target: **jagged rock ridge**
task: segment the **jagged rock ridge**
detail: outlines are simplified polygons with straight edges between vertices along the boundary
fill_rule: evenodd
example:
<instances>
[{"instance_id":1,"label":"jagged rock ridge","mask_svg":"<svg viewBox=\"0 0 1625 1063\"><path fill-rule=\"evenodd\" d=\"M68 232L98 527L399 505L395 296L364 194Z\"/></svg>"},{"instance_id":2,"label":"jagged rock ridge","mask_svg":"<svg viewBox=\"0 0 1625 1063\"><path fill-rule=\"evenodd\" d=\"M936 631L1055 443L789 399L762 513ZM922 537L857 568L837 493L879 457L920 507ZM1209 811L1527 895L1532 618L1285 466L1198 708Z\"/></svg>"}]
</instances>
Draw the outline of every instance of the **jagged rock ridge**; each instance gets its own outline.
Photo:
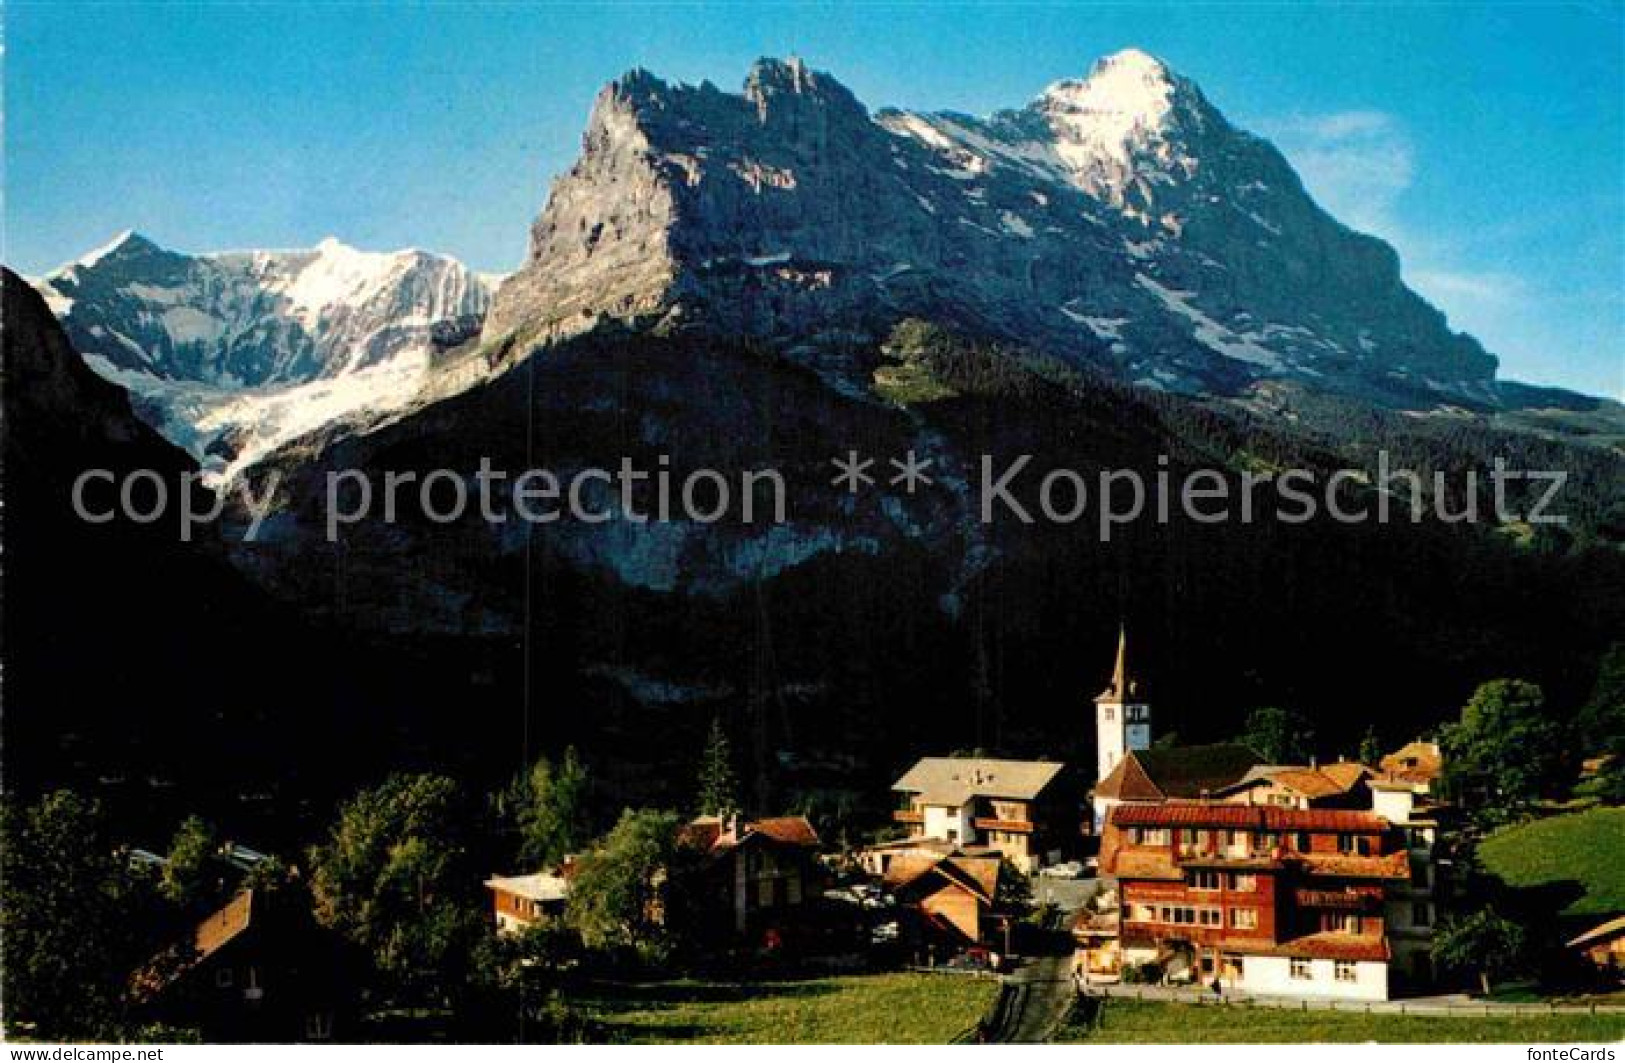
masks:
<instances>
[{"instance_id":1,"label":"jagged rock ridge","mask_svg":"<svg viewBox=\"0 0 1625 1063\"><path fill-rule=\"evenodd\" d=\"M1087 79L1055 83L1028 106L988 117L867 110L839 82L794 60L757 62L738 95L711 86L672 85L639 70L605 87L594 105L577 164L557 182L533 230L528 263L500 289L484 327L487 343L525 343L574 334L605 318L753 336L791 347L826 337L873 337L901 316L921 316L1008 339L1148 385L1190 393L1235 394L1261 378L1287 377L1398 406L1462 400L1492 403L1495 360L1404 285L1391 247L1341 226L1314 203L1285 159L1266 141L1233 127L1193 84L1145 53L1130 50L1100 61Z\"/></svg>"}]
</instances>

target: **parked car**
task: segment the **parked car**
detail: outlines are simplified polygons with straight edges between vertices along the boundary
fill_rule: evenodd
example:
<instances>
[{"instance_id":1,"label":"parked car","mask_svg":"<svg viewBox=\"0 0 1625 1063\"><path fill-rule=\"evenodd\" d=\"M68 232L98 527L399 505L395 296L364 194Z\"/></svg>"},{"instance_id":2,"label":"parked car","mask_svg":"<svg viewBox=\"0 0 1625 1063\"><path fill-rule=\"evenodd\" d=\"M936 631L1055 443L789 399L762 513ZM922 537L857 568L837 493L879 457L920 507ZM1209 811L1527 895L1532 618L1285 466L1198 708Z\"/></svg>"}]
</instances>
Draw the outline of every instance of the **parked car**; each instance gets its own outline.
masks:
<instances>
[{"instance_id":1,"label":"parked car","mask_svg":"<svg viewBox=\"0 0 1625 1063\"><path fill-rule=\"evenodd\" d=\"M998 954L983 946L973 946L946 961L943 966L949 970L997 972L1001 962Z\"/></svg>"},{"instance_id":2,"label":"parked car","mask_svg":"<svg viewBox=\"0 0 1625 1063\"><path fill-rule=\"evenodd\" d=\"M1069 861L1042 868L1038 874L1045 877L1074 879L1083 877L1085 870L1084 863L1077 861Z\"/></svg>"}]
</instances>

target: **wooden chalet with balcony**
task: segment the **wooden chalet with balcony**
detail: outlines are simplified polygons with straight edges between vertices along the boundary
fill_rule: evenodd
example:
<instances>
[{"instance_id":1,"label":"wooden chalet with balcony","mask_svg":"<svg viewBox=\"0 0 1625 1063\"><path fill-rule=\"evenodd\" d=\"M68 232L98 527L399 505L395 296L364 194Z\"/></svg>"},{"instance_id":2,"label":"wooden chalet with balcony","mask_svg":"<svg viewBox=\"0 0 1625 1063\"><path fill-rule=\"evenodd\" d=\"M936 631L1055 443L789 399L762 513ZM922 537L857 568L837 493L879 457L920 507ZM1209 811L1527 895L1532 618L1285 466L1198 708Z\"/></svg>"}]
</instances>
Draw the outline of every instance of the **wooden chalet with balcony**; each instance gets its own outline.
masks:
<instances>
[{"instance_id":1,"label":"wooden chalet with balcony","mask_svg":"<svg viewBox=\"0 0 1625 1063\"><path fill-rule=\"evenodd\" d=\"M1112 809L1102 840L1101 872L1118 880L1120 937L1113 945L1125 965L1154 961L1169 978L1221 984L1258 993L1377 1000L1387 999L1390 950L1385 913L1390 894L1410 883L1412 868L1404 834L1379 815L1349 809L1310 809L1211 801L1171 801L1159 804L1123 804Z\"/></svg>"}]
</instances>

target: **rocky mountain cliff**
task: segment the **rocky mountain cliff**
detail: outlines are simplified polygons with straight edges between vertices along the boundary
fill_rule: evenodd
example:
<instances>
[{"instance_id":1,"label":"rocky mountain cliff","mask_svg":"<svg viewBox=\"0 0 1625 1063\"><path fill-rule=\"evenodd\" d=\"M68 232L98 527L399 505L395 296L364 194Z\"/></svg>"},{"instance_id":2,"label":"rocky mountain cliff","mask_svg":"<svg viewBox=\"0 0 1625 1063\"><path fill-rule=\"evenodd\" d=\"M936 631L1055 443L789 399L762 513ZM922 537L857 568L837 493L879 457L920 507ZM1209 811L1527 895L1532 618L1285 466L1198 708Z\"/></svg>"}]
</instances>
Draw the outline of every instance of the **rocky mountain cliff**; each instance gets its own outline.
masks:
<instances>
[{"instance_id":1,"label":"rocky mountain cliff","mask_svg":"<svg viewBox=\"0 0 1625 1063\"><path fill-rule=\"evenodd\" d=\"M532 231L529 261L499 291L485 326L486 343L520 344L574 334L605 318L758 337L788 349L880 335L902 316L921 317L1014 342L1142 384L1183 393L1234 395L1261 379L1290 378L1392 406L1424 408L1442 403L1493 404L1495 359L1403 284L1392 248L1340 225L1314 203L1285 159L1267 142L1232 126L1193 84L1143 52L1126 51L1100 61L1086 79L1053 84L1026 107L985 117L867 110L838 81L795 60L758 62L739 93L664 82L639 70L607 86L594 104L578 162L556 184Z\"/></svg>"},{"instance_id":2,"label":"rocky mountain cliff","mask_svg":"<svg viewBox=\"0 0 1625 1063\"><path fill-rule=\"evenodd\" d=\"M477 333L490 299L489 283L454 260L411 249L387 254L358 251L330 238L311 250L231 252L193 256L169 251L134 233L124 233L106 246L34 282L58 317L70 342L98 372L128 389L150 422L210 467L229 476L278 445L345 415L396 410L420 389L434 354Z\"/></svg>"}]
</instances>

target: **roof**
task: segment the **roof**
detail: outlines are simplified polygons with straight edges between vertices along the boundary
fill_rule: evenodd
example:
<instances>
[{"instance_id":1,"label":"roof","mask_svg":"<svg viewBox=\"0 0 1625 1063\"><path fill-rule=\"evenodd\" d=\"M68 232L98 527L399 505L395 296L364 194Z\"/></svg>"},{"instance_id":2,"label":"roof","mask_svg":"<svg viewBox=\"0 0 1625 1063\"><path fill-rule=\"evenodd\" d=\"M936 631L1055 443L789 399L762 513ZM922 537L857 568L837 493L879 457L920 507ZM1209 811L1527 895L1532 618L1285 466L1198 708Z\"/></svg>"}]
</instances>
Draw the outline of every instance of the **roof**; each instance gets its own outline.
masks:
<instances>
[{"instance_id":1,"label":"roof","mask_svg":"<svg viewBox=\"0 0 1625 1063\"><path fill-rule=\"evenodd\" d=\"M874 843L866 847L865 852L886 852L895 850L907 852L932 852L945 855L961 850L962 846L958 842L950 841L946 839L922 836L911 836L892 840Z\"/></svg>"},{"instance_id":2,"label":"roof","mask_svg":"<svg viewBox=\"0 0 1625 1063\"><path fill-rule=\"evenodd\" d=\"M1070 926L1074 935L1092 937L1117 937L1120 933L1120 921L1118 912L1095 912L1085 909L1078 909Z\"/></svg>"},{"instance_id":3,"label":"roof","mask_svg":"<svg viewBox=\"0 0 1625 1063\"><path fill-rule=\"evenodd\" d=\"M1036 798L1060 773L1064 765L1058 762L1009 760L986 758L926 757L920 760L893 784L893 790L917 793L924 804L962 806L975 796L1017 799Z\"/></svg>"},{"instance_id":4,"label":"roof","mask_svg":"<svg viewBox=\"0 0 1625 1063\"><path fill-rule=\"evenodd\" d=\"M1625 916L1621 916L1605 922L1579 935L1567 943L1569 948L1581 948L1590 946L1625 934Z\"/></svg>"},{"instance_id":5,"label":"roof","mask_svg":"<svg viewBox=\"0 0 1625 1063\"><path fill-rule=\"evenodd\" d=\"M1111 809L1108 822L1119 827L1198 827L1279 832L1304 830L1311 831L1355 833L1379 833L1388 830L1387 820L1368 812L1338 809L1298 809L1269 805L1254 805L1193 801L1172 801L1160 804L1123 804Z\"/></svg>"},{"instance_id":6,"label":"roof","mask_svg":"<svg viewBox=\"0 0 1625 1063\"><path fill-rule=\"evenodd\" d=\"M1380 759L1379 766L1384 773L1400 778L1418 782L1431 782L1441 774L1443 765L1442 755L1438 744L1430 742L1414 741Z\"/></svg>"},{"instance_id":7,"label":"roof","mask_svg":"<svg viewBox=\"0 0 1625 1063\"><path fill-rule=\"evenodd\" d=\"M1232 791L1267 782L1283 786L1311 799L1317 799L1345 794L1369 774L1371 770L1358 763L1342 761L1322 767L1293 765L1254 765L1236 782L1219 790Z\"/></svg>"},{"instance_id":8,"label":"roof","mask_svg":"<svg viewBox=\"0 0 1625 1063\"><path fill-rule=\"evenodd\" d=\"M563 901L568 895L569 883L563 876L538 872L519 876L493 876L484 883L488 888L539 902Z\"/></svg>"},{"instance_id":9,"label":"roof","mask_svg":"<svg viewBox=\"0 0 1625 1063\"><path fill-rule=\"evenodd\" d=\"M1222 941L1219 946L1220 950L1236 952L1245 955L1269 955L1299 958L1386 962L1391 956L1385 938L1373 935L1358 935L1336 932L1320 932L1277 943L1261 942L1255 939L1239 939Z\"/></svg>"},{"instance_id":10,"label":"roof","mask_svg":"<svg viewBox=\"0 0 1625 1063\"><path fill-rule=\"evenodd\" d=\"M889 864L882 882L891 890L902 890L930 877L940 878L989 904L994 901L1001 859L995 856L977 856L955 855L941 856L923 855L898 856Z\"/></svg>"},{"instance_id":11,"label":"roof","mask_svg":"<svg viewBox=\"0 0 1625 1063\"><path fill-rule=\"evenodd\" d=\"M1243 778L1260 758L1251 748L1237 743L1219 743L1210 745L1180 746L1132 751L1095 787L1095 796L1128 801L1155 801L1170 798L1192 798L1230 785Z\"/></svg>"},{"instance_id":12,"label":"roof","mask_svg":"<svg viewBox=\"0 0 1625 1063\"><path fill-rule=\"evenodd\" d=\"M158 993L183 974L199 965L244 933L254 922L254 890L244 889L236 894L223 906L199 922L194 929L189 950L176 946L163 951L132 977L132 992L138 1000L147 999Z\"/></svg>"},{"instance_id":13,"label":"roof","mask_svg":"<svg viewBox=\"0 0 1625 1063\"><path fill-rule=\"evenodd\" d=\"M802 816L767 818L746 823L741 841L746 841L753 837L762 837L783 844L811 847L817 847L821 841L809 820Z\"/></svg>"},{"instance_id":14,"label":"roof","mask_svg":"<svg viewBox=\"0 0 1625 1063\"><path fill-rule=\"evenodd\" d=\"M253 889L245 889L237 894L221 908L206 918L196 927L194 936L195 962L201 962L249 928L252 922L254 893Z\"/></svg>"},{"instance_id":15,"label":"roof","mask_svg":"<svg viewBox=\"0 0 1625 1063\"><path fill-rule=\"evenodd\" d=\"M1364 878L1390 880L1410 878L1409 857L1404 851L1381 855L1367 856L1351 854L1296 854L1307 872L1313 875L1342 878Z\"/></svg>"},{"instance_id":16,"label":"roof","mask_svg":"<svg viewBox=\"0 0 1625 1063\"><path fill-rule=\"evenodd\" d=\"M1345 792L1352 789L1372 773L1370 768L1358 762L1341 761L1321 766L1318 770L1324 776L1330 779Z\"/></svg>"},{"instance_id":17,"label":"roof","mask_svg":"<svg viewBox=\"0 0 1625 1063\"><path fill-rule=\"evenodd\" d=\"M739 823L726 823L717 816L701 816L684 825L679 834L680 840L713 855L721 855L741 845L753 842L778 844L806 848L817 848L821 843L815 829L805 816L771 817Z\"/></svg>"},{"instance_id":18,"label":"roof","mask_svg":"<svg viewBox=\"0 0 1625 1063\"><path fill-rule=\"evenodd\" d=\"M1170 853L1165 850L1148 851L1120 850L1108 862L1108 872L1121 878L1178 881L1183 880L1183 874Z\"/></svg>"}]
</instances>

